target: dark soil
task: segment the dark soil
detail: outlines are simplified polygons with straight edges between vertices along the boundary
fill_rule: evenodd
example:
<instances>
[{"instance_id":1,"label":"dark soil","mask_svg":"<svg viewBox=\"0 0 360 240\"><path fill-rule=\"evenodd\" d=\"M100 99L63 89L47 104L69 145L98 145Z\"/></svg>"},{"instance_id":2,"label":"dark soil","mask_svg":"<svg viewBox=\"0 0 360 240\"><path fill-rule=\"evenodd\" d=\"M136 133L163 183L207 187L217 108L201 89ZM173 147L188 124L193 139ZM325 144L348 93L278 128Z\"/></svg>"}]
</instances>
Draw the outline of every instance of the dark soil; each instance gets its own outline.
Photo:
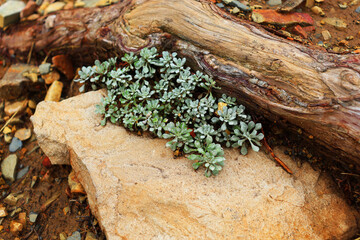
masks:
<instances>
[{"instance_id":1,"label":"dark soil","mask_svg":"<svg viewBox=\"0 0 360 240\"><path fill-rule=\"evenodd\" d=\"M68 184L68 176L71 171L71 166L54 165L47 168L41 163L46 157L39 147L33 132L33 138L23 142L23 148L16 152L19 160L18 169L29 166L29 172L23 177L10 184L8 181L6 185L0 185L0 204L11 193L24 194L24 197L18 200L16 206L5 205L9 215L0 222L0 228L3 227L0 231L0 239L8 240L13 239L40 239L48 240L53 239L60 239L60 233L67 237L72 235L74 231L79 231L84 240L87 232L93 232L100 240L105 238L96 220L92 215L85 195L77 195L71 194ZM16 234L10 232L10 222L14 220L18 221L19 212L25 212L27 219L25 228L20 233ZM5 143L3 137L1 137L0 146L0 152L3 160L9 155L9 144ZM18 129L23 127L32 128L29 114L22 116L23 124L10 126L10 127ZM44 99L45 87L43 88L28 97L35 99L39 98ZM43 211L43 206L50 198L59 193L59 197L54 201ZM29 215L32 211L39 214L34 224L29 221ZM35 185L31 188L31 182L34 177L38 177ZM0 80L4 72L5 68L0 65ZM20 208L22 210L10 217L12 211Z\"/></svg>"}]
</instances>

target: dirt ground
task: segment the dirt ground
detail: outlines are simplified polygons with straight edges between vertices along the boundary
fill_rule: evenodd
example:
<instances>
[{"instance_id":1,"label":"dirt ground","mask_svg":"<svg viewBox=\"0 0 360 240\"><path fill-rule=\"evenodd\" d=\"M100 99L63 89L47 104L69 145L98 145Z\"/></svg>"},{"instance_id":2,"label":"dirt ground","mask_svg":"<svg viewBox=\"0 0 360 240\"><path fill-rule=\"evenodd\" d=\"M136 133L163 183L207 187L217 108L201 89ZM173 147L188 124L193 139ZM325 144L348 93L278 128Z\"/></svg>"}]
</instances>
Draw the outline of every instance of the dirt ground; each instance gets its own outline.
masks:
<instances>
[{"instance_id":1,"label":"dirt ground","mask_svg":"<svg viewBox=\"0 0 360 240\"><path fill-rule=\"evenodd\" d=\"M68 176L71 171L71 166L65 166L58 165L48 166L44 160L46 156L39 147L33 132L32 138L23 142L23 148L15 153L19 158L18 166L18 170L29 166L29 170L26 175L12 183L0 184L0 203L3 203L6 197L10 194L23 195L17 202L15 206L6 204L8 216L0 220L0 239L8 240L13 239L42 239L46 240L55 239L62 239L60 235L66 238L72 235L75 231L79 231L84 240L88 232L92 232L98 239L105 239L105 238L96 220L92 215L85 195L77 194L71 194L68 182ZM26 222L22 231L15 233L10 231L10 225L12 220L19 221L19 213L26 212ZM10 125L11 129L28 128L32 128L29 114L26 114L21 117L22 123ZM9 154L9 144L5 142L1 135L0 148L1 159L5 159ZM43 99L46 91L45 87L42 89L38 89L27 97L34 99ZM35 223L29 222L29 216L30 212L39 213ZM0 79L4 73L6 68L0 65ZM55 200L49 204L46 204L53 198ZM35 184L31 186L35 178L37 179Z\"/></svg>"}]
</instances>

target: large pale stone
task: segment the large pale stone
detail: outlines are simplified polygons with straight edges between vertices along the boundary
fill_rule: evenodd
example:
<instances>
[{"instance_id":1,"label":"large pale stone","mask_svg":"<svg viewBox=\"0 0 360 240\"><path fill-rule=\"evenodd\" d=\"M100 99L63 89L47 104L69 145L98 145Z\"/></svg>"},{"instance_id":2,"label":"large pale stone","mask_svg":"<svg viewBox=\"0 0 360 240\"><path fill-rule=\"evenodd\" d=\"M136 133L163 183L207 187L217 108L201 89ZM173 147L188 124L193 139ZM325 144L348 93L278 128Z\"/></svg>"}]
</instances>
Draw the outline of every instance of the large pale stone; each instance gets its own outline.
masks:
<instances>
[{"instance_id":1,"label":"large pale stone","mask_svg":"<svg viewBox=\"0 0 360 240\"><path fill-rule=\"evenodd\" d=\"M298 169L293 161L279 151L275 151L284 162L294 171L294 175L289 175L279 167L263 152L256 153L252 151L246 156L240 155L237 150L225 150L226 165L223 171L217 177L205 178L202 171L196 172L192 170L190 161L184 158L174 159L171 150L165 148L165 140L140 137L128 132L121 127L110 124L104 127L99 124L101 117L95 113L95 104L99 103L103 92L88 93L59 102L42 102L38 104L36 112L32 119L39 144L54 164L71 162L79 180L87 191L90 207L102 226L109 240L116 239L314 239L346 239L357 232L357 212L348 205L338 192L335 185L326 174L315 171L307 164Z\"/></svg>"}]
</instances>

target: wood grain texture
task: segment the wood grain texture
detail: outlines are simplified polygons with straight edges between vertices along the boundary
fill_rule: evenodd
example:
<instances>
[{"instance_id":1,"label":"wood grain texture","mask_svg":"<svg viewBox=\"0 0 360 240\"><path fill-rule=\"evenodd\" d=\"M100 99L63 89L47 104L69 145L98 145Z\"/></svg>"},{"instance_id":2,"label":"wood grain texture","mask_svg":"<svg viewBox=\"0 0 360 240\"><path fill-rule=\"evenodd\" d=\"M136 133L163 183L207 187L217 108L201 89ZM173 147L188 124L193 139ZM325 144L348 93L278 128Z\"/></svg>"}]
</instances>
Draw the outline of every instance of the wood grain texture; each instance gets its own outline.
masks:
<instances>
[{"instance_id":1,"label":"wood grain texture","mask_svg":"<svg viewBox=\"0 0 360 240\"><path fill-rule=\"evenodd\" d=\"M184 56L188 57L193 66L201 69L215 78L222 87L222 91L235 95L244 104L271 119L284 119L314 136L316 141L331 151L333 157L340 161L360 165L360 55L337 55L295 43L278 37L263 30L261 26L234 18L207 1L185 0L156 0L138 1L122 1L110 7L67 10L43 17L35 22L19 24L8 29L0 34L0 51L7 55L26 56L34 43L34 52L64 52L83 62L92 61L97 58L101 59L131 51L137 52L144 47L154 46L178 51Z\"/></svg>"}]
</instances>

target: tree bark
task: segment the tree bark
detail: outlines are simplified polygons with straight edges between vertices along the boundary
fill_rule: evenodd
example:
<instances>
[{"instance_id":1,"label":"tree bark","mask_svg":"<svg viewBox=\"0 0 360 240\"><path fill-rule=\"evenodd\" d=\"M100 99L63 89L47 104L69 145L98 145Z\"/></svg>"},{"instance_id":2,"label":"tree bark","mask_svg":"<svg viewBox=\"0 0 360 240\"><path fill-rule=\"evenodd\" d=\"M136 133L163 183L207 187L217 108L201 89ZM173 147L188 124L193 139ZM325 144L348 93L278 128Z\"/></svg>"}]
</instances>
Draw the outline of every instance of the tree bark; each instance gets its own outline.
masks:
<instances>
[{"instance_id":1,"label":"tree bark","mask_svg":"<svg viewBox=\"0 0 360 240\"><path fill-rule=\"evenodd\" d=\"M123 0L111 6L100 8L77 9L60 11L31 22L25 22L11 27L0 34L0 51L7 56L14 55L20 57L26 57L33 46L33 53L55 54L60 52L68 54L83 63L90 63L95 59L102 59L132 51L137 53L141 48L154 46L164 49L175 50L190 60L191 64L214 77L225 92L238 97L241 103L272 120L283 119L303 129L308 136L312 135L315 141L325 147L337 161L360 166L360 56L352 54L344 55L333 54L280 38L266 31L259 25L234 18L207 1L185 0L147 0L129 1Z\"/></svg>"}]
</instances>

